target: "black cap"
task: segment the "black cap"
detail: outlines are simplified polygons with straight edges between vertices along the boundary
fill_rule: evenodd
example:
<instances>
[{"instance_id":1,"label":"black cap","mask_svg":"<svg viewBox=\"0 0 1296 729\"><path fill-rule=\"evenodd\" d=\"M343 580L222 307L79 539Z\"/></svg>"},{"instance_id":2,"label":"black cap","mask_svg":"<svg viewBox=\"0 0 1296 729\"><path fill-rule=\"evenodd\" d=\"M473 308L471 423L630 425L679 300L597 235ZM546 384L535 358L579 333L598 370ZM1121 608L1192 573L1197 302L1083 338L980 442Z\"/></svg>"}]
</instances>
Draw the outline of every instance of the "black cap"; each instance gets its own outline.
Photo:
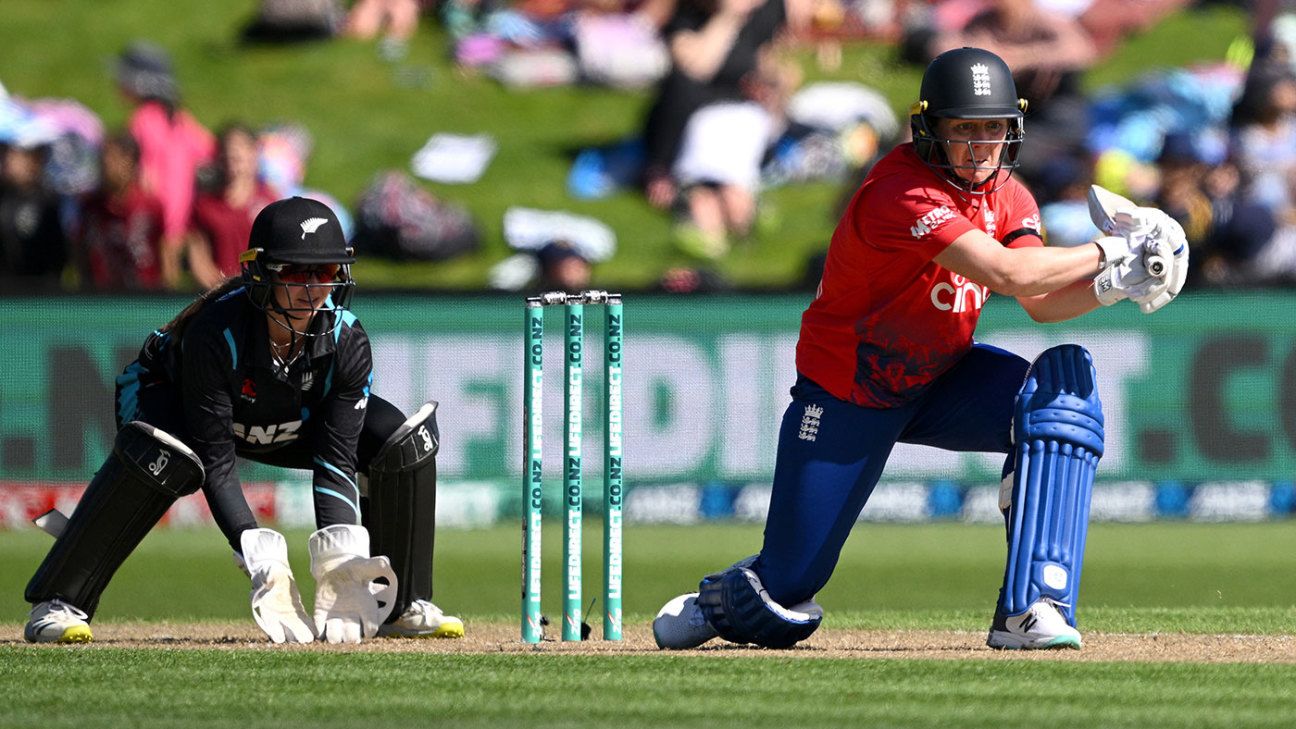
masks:
<instances>
[{"instance_id":1,"label":"black cap","mask_svg":"<svg viewBox=\"0 0 1296 729\"><path fill-rule=\"evenodd\" d=\"M327 205L316 200L300 197L293 197L274 202L264 208L254 220L249 240L249 250L259 248L263 251L261 258L268 261L304 264L319 264L328 263L349 264L356 260L348 245L337 217Z\"/></svg>"},{"instance_id":2,"label":"black cap","mask_svg":"<svg viewBox=\"0 0 1296 729\"><path fill-rule=\"evenodd\" d=\"M556 240L546 244L535 253L540 264L545 267L552 267L568 259L575 258L584 261L588 260L570 242L563 240Z\"/></svg>"},{"instance_id":3,"label":"black cap","mask_svg":"<svg viewBox=\"0 0 1296 729\"><path fill-rule=\"evenodd\" d=\"M1023 114L1011 73L1006 63L994 53L983 49L965 47L944 52L931 61L923 75L920 92L919 112L931 117L969 119L1022 118Z\"/></svg>"},{"instance_id":4,"label":"black cap","mask_svg":"<svg viewBox=\"0 0 1296 729\"><path fill-rule=\"evenodd\" d=\"M135 96L144 99L160 99L174 104L178 99L178 88L168 53L158 45L145 41L136 41L126 48L117 60L115 74L119 84Z\"/></svg>"}]
</instances>

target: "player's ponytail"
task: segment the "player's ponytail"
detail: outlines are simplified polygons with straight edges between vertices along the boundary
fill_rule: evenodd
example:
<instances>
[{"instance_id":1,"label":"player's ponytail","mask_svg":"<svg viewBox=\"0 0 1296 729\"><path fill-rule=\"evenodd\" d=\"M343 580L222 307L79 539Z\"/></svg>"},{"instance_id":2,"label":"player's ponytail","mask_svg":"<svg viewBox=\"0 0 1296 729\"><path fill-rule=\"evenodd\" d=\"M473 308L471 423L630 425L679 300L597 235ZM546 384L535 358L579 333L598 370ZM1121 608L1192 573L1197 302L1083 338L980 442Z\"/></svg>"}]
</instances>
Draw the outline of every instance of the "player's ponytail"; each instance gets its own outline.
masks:
<instances>
[{"instance_id":1,"label":"player's ponytail","mask_svg":"<svg viewBox=\"0 0 1296 729\"><path fill-rule=\"evenodd\" d=\"M197 297L159 331L169 333L174 342L179 343L190 320L210 301L217 300L243 285L242 276L231 276L216 286L202 293Z\"/></svg>"}]
</instances>

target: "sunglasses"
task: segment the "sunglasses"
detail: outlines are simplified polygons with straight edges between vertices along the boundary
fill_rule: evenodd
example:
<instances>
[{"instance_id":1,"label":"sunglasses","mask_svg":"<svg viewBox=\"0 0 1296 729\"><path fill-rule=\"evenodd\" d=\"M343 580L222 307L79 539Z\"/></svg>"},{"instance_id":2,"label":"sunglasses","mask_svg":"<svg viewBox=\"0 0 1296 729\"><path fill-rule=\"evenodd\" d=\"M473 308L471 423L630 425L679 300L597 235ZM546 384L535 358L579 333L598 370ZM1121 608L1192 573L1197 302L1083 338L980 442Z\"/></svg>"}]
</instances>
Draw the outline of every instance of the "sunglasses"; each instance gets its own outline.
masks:
<instances>
[{"instance_id":1,"label":"sunglasses","mask_svg":"<svg viewBox=\"0 0 1296 729\"><path fill-rule=\"evenodd\" d=\"M295 264L280 264L267 266L275 275L278 280L285 283L300 284L305 284L313 282L322 283L329 283L335 281L338 277L342 268L340 264L301 265Z\"/></svg>"}]
</instances>

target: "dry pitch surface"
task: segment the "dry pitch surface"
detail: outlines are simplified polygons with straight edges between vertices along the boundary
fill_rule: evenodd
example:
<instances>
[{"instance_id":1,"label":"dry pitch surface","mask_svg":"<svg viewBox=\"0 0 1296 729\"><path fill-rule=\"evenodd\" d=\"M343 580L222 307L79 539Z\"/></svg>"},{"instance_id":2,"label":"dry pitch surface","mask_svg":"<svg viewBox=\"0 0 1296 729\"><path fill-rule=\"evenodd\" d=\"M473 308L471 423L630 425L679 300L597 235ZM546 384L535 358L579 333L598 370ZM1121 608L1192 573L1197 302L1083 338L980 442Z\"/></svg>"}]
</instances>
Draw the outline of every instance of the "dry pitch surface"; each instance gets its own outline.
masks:
<instances>
[{"instance_id":1,"label":"dry pitch surface","mask_svg":"<svg viewBox=\"0 0 1296 729\"><path fill-rule=\"evenodd\" d=\"M735 658L971 659L998 660L1120 661L1215 663L1296 663L1296 636L1086 633L1083 651L995 651L984 646L984 632L851 630L827 629L792 650L776 651L729 645L717 640L699 649L671 654ZM547 640L534 646L521 643L515 625L468 623L466 638L455 640L412 640L378 639L359 645L270 645L253 624L204 622L192 623L121 623L96 624L94 646L122 648L388 652L393 653L527 653L593 655L632 655L659 654L648 626L627 626L623 642L588 641L578 644ZM27 645L18 638L0 640L0 645ZM49 648L67 650L67 645Z\"/></svg>"}]
</instances>

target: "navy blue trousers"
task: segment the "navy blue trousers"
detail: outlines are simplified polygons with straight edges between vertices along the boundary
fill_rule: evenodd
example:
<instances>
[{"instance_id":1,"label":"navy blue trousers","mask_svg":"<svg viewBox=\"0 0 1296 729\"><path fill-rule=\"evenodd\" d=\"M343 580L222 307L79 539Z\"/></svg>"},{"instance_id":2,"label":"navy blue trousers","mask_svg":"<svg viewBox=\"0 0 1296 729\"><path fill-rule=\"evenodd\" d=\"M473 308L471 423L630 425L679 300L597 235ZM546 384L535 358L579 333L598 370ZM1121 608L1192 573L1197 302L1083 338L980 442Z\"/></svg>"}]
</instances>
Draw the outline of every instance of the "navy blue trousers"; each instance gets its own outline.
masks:
<instances>
[{"instance_id":1,"label":"navy blue trousers","mask_svg":"<svg viewBox=\"0 0 1296 729\"><path fill-rule=\"evenodd\" d=\"M896 442L926 445L948 450L1008 453L1014 402L1030 363L1013 353L977 343L963 359L934 382L919 397L903 406L887 409L863 408L836 398L805 377L800 377L792 390L793 401L784 415L780 431L772 495L760 555L753 567L773 600L788 607L809 599L825 586L839 559L841 549L879 479Z\"/></svg>"}]
</instances>

